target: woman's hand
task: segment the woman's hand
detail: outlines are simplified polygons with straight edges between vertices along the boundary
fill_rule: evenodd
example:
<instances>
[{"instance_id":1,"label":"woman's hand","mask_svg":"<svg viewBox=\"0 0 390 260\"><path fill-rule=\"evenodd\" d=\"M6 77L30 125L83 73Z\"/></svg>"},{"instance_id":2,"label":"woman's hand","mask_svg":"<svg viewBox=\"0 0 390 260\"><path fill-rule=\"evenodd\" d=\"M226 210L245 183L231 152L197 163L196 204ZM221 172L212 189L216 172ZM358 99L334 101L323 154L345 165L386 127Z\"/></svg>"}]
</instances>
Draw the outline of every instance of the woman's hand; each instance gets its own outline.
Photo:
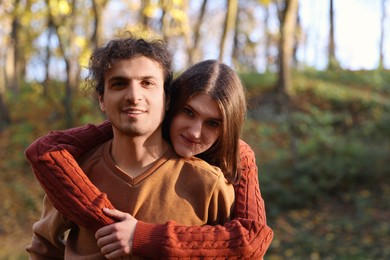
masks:
<instances>
[{"instance_id":1,"label":"woman's hand","mask_svg":"<svg viewBox=\"0 0 390 260\"><path fill-rule=\"evenodd\" d=\"M130 214L114 209L103 208L103 212L108 216L114 218L118 220L118 222L101 228L96 232L95 236L97 240L97 245L100 247L102 255L103 253L107 259L114 259L126 255L130 255L131 253L135 230L138 221L133 217Z\"/></svg>"}]
</instances>

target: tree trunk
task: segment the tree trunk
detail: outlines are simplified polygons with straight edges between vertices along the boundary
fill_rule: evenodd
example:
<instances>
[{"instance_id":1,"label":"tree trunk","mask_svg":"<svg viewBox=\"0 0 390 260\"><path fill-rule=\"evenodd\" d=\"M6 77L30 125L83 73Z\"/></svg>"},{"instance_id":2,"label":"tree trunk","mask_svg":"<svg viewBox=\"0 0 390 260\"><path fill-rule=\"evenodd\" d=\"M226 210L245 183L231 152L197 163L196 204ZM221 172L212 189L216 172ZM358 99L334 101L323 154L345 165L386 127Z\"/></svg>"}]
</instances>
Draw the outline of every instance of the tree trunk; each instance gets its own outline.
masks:
<instances>
[{"instance_id":1,"label":"tree trunk","mask_svg":"<svg viewBox=\"0 0 390 260\"><path fill-rule=\"evenodd\" d=\"M294 128L294 124L292 116L292 111L290 111L290 95L292 86L291 77L291 66L295 36L297 18L298 8L298 0L285 0L284 5L280 7L278 12L281 23L280 28L279 57L279 78L277 88L277 106L278 112L284 115L290 130L290 144L289 148L290 152L291 166L294 171L296 168L298 158L297 147L297 139Z\"/></svg>"},{"instance_id":2,"label":"tree trunk","mask_svg":"<svg viewBox=\"0 0 390 260\"><path fill-rule=\"evenodd\" d=\"M265 7L264 23L265 33L265 49L264 53L265 57L265 68L266 72L269 72L270 70L270 66L274 59L272 58L271 53L271 37L270 33L269 16L269 5L268 5L266 6Z\"/></svg>"},{"instance_id":3,"label":"tree trunk","mask_svg":"<svg viewBox=\"0 0 390 260\"><path fill-rule=\"evenodd\" d=\"M298 59L297 54L299 46L300 40L299 42L301 35L302 31L302 27L299 14L299 10L297 10L296 28L294 35L293 53L293 67L297 68L299 64L298 63Z\"/></svg>"},{"instance_id":4,"label":"tree trunk","mask_svg":"<svg viewBox=\"0 0 390 260\"><path fill-rule=\"evenodd\" d=\"M74 87L72 84L71 67L70 63L66 59L66 63L67 79L65 83L65 95L63 99L63 103L65 111L65 117L66 127L69 128L73 126L74 125L73 106L72 107L73 95L72 90Z\"/></svg>"},{"instance_id":5,"label":"tree trunk","mask_svg":"<svg viewBox=\"0 0 390 260\"><path fill-rule=\"evenodd\" d=\"M294 40L294 35L296 26L298 6L298 0L285 0L284 5L279 9L280 19L280 29L279 52L279 77L277 87L277 91L279 95L283 96L287 96L290 94L292 86L291 77L291 65L293 52Z\"/></svg>"},{"instance_id":6,"label":"tree trunk","mask_svg":"<svg viewBox=\"0 0 390 260\"><path fill-rule=\"evenodd\" d=\"M382 0L381 3L381 30L379 46L379 60L378 69L384 69L384 45L385 29L386 11L386 0Z\"/></svg>"},{"instance_id":7,"label":"tree trunk","mask_svg":"<svg viewBox=\"0 0 390 260\"><path fill-rule=\"evenodd\" d=\"M7 127L11 123L11 119L8 108L6 104L4 99L5 87L5 77L3 77L5 73L5 70L2 69L1 72L0 71L2 77L0 77L0 132Z\"/></svg>"},{"instance_id":8,"label":"tree trunk","mask_svg":"<svg viewBox=\"0 0 390 260\"><path fill-rule=\"evenodd\" d=\"M171 24L171 20L169 16L170 11L171 13L172 7L172 2L168 0L162 0L160 1L162 13L160 21L160 30L164 40L167 42L169 41L169 37L171 36L171 29L172 29L170 25Z\"/></svg>"},{"instance_id":9,"label":"tree trunk","mask_svg":"<svg viewBox=\"0 0 390 260\"><path fill-rule=\"evenodd\" d=\"M145 1L141 1L141 7L139 11L139 15L141 23L142 26L144 30L146 30L148 29L149 21L149 17L145 14L145 10L150 4L150 0L143 0Z\"/></svg>"},{"instance_id":10,"label":"tree trunk","mask_svg":"<svg viewBox=\"0 0 390 260\"><path fill-rule=\"evenodd\" d=\"M335 45L334 26L334 7L333 0L330 0L329 15L329 21L330 25L329 30L329 37L328 56L328 70L336 69L340 67L335 54L335 49L336 49Z\"/></svg>"},{"instance_id":11,"label":"tree trunk","mask_svg":"<svg viewBox=\"0 0 390 260\"><path fill-rule=\"evenodd\" d=\"M224 26L223 31L221 38L220 47L219 60L222 61L225 50L226 42L228 34L232 29L234 29L236 17L237 16L238 4L238 0L227 0L227 10L225 18Z\"/></svg>"},{"instance_id":12,"label":"tree trunk","mask_svg":"<svg viewBox=\"0 0 390 260\"><path fill-rule=\"evenodd\" d=\"M30 10L30 1L27 1L27 3L21 2L20 0L16 0L14 4L14 8L12 13L12 17L10 39L10 48L8 49L9 57L7 68L8 71L6 85L17 95L20 91L21 86L20 85L25 77L26 67L26 61L24 43L25 39L23 39L23 35L28 35L28 33L22 31L21 16L30 15L26 11Z\"/></svg>"},{"instance_id":13,"label":"tree trunk","mask_svg":"<svg viewBox=\"0 0 390 260\"><path fill-rule=\"evenodd\" d=\"M43 96L47 96L48 94L48 90L50 83L51 80L50 75L50 67L51 51L50 44L46 44L46 50L44 62L45 64L45 77L42 84L43 86ZM53 34L53 23L49 14L47 25L48 34L47 37L47 42L49 43Z\"/></svg>"},{"instance_id":14,"label":"tree trunk","mask_svg":"<svg viewBox=\"0 0 390 260\"><path fill-rule=\"evenodd\" d=\"M19 36L19 30L20 26L19 22L20 18L19 18L16 13L14 19L13 17L12 25L11 38L12 48L10 51L11 56L9 61L11 62L8 67L8 87L16 94L20 92L20 82L19 80L21 75L19 74L20 70L20 59ZM15 6L19 6L19 1L16 1Z\"/></svg>"},{"instance_id":15,"label":"tree trunk","mask_svg":"<svg viewBox=\"0 0 390 260\"><path fill-rule=\"evenodd\" d=\"M95 26L94 27L94 31L91 38L92 44L92 48L94 49L101 46L103 43L103 24L102 19L103 21L102 13L107 3L107 0L94 0L92 1L94 16L94 22Z\"/></svg>"},{"instance_id":16,"label":"tree trunk","mask_svg":"<svg viewBox=\"0 0 390 260\"><path fill-rule=\"evenodd\" d=\"M0 132L5 129L9 124L10 126L11 121L8 109L5 103L3 96L3 95L0 91Z\"/></svg>"},{"instance_id":17,"label":"tree trunk","mask_svg":"<svg viewBox=\"0 0 390 260\"><path fill-rule=\"evenodd\" d=\"M240 63L239 61L240 57L239 56L240 52L239 47L239 38L238 40L239 34L239 20L238 18L239 14L239 10L237 10L237 12L234 29L233 43L232 58L232 62L234 65L234 66L236 69L240 67Z\"/></svg>"},{"instance_id":18,"label":"tree trunk","mask_svg":"<svg viewBox=\"0 0 390 260\"><path fill-rule=\"evenodd\" d=\"M200 29L203 22L206 10L207 2L207 0L203 0L197 21L193 30L194 34L193 45L192 47L188 49L189 60L189 64L187 65L191 65L200 60L200 51L199 47L200 37Z\"/></svg>"},{"instance_id":19,"label":"tree trunk","mask_svg":"<svg viewBox=\"0 0 390 260\"><path fill-rule=\"evenodd\" d=\"M0 61L6 61L4 65L0 63L0 132L7 127L11 123L11 119L8 108L5 101L5 95L8 77L7 72L7 63L8 55L10 51L8 45L3 47L5 48L0 48ZM5 26L7 22L11 20L5 19L1 22L1 26ZM1 40L5 42L2 38Z\"/></svg>"},{"instance_id":20,"label":"tree trunk","mask_svg":"<svg viewBox=\"0 0 390 260\"><path fill-rule=\"evenodd\" d=\"M61 21L56 21L53 16L51 18L58 39L59 47L65 63L66 69L65 89L64 90L63 105L65 120L65 126L68 128L73 127L74 123L74 115L72 103L73 103L73 90L78 86L79 78L79 74L80 70L78 64L77 51L75 50L75 46L74 42L75 38L75 21L74 12L73 10L69 13L72 14L66 19L69 19L70 23L67 35L62 35L60 31ZM72 9L75 7L74 1L72 5ZM51 14L50 10L48 14Z\"/></svg>"},{"instance_id":21,"label":"tree trunk","mask_svg":"<svg viewBox=\"0 0 390 260\"><path fill-rule=\"evenodd\" d=\"M64 60L66 65L66 75L65 90L65 94L63 98L63 102L65 117L65 123L67 128L69 128L73 126L74 122L73 114L72 101L73 97L72 93L72 89L74 86L74 78L72 75L72 66L70 61L65 56L64 48L57 30L57 34L59 39L59 44L61 49L64 56Z\"/></svg>"}]
</instances>

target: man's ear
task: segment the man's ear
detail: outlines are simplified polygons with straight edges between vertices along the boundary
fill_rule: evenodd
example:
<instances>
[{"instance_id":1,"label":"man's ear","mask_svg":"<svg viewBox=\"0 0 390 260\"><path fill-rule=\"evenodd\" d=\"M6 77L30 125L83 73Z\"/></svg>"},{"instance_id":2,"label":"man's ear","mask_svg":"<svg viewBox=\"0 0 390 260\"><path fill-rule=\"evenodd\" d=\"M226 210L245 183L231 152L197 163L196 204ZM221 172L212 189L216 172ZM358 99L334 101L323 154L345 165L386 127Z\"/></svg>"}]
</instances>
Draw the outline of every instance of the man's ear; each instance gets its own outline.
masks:
<instances>
[{"instance_id":1,"label":"man's ear","mask_svg":"<svg viewBox=\"0 0 390 260\"><path fill-rule=\"evenodd\" d=\"M106 108L105 108L103 95L101 95L99 94L98 98L99 106L102 112L105 112Z\"/></svg>"}]
</instances>

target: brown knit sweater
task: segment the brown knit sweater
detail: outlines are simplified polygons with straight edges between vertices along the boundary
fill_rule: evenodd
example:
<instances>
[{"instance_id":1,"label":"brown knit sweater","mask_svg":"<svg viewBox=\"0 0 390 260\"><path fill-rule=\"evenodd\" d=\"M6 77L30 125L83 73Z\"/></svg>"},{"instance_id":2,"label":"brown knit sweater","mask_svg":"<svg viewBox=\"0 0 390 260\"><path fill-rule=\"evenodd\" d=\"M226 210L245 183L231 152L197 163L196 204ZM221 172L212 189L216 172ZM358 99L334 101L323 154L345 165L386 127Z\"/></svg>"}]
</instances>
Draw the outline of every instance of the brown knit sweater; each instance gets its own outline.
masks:
<instances>
[{"instance_id":1,"label":"brown knit sweater","mask_svg":"<svg viewBox=\"0 0 390 260\"><path fill-rule=\"evenodd\" d=\"M264 204L259 188L257 168L253 151L245 142L241 141L240 147L241 163L241 180L235 187L236 199L235 204L234 219L221 226L181 226L172 220L164 224L155 224L138 221L133 244L133 254L154 259L200 258L205 259L259 259L263 257L273 238L273 232L266 224L266 220ZM90 182L74 159L79 158L95 146L112 138L112 127L106 122L100 125L89 125L63 131L55 131L37 140L27 148L26 155L32 166L35 174L54 206L67 217L81 226L87 227L94 231L114 221L102 213L101 209L105 207L114 208L105 195Z\"/></svg>"},{"instance_id":2,"label":"brown knit sweater","mask_svg":"<svg viewBox=\"0 0 390 260\"><path fill-rule=\"evenodd\" d=\"M234 202L234 190L232 185L228 184L219 168L211 166L206 162L197 158L181 158L171 148L155 161L151 167L136 177L132 177L117 166L110 155L111 140L95 148L83 158L80 165L89 178L101 191L105 191L116 209L130 214L140 221L163 224L168 221L173 220L183 225L213 225L222 224L230 219L232 207ZM43 259L48 256L65 257L65 259L104 259L97 244L95 233L87 227L76 226L74 223L70 223L47 202L43 209L41 218L33 226L34 234L32 244L27 248L32 258ZM64 230L70 230L66 242L66 246L58 246L58 241L62 241L64 236ZM129 256L122 259L146 259L143 257Z\"/></svg>"}]
</instances>

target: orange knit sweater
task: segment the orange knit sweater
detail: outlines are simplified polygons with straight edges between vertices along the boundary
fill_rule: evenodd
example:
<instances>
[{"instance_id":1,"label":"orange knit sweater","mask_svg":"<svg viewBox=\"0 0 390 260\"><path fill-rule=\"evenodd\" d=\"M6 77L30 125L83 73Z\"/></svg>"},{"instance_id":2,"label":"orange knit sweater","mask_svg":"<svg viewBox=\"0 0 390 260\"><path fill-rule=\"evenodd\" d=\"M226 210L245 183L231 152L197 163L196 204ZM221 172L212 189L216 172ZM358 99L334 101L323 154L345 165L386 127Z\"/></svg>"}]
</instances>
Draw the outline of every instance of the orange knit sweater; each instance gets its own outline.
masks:
<instances>
[{"instance_id":1,"label":"orange knit sweater","mask_svg":"<svg viewBox=\"0 0 390 260\"><path fill-rule=\"evenodd\" d=\"M208 259L262 259L273 238L273 232L266 224L266 220L264 204L259 188L256 163L253 150L242 140L240 144L241 170L242 177L235 187L236 199L235 204L234 219L222 226L180 226L172 221L162 224L155 224L139 221L136 228L132 251L134 255L138 255L146 258L157 259L197 258ZM113 208L106 195L96 188L85 175L74 158L78 158L95 146L112 138L112 129L110 123L106 122L100 125L89 125L63 131L55 131L37 140L26 149L26 155L32 166L35 176L58 211L71 220L82 226L87 227L95 231L101 227L115 222L101 211L103 207Z\"/></svg>"}]
</instances>

